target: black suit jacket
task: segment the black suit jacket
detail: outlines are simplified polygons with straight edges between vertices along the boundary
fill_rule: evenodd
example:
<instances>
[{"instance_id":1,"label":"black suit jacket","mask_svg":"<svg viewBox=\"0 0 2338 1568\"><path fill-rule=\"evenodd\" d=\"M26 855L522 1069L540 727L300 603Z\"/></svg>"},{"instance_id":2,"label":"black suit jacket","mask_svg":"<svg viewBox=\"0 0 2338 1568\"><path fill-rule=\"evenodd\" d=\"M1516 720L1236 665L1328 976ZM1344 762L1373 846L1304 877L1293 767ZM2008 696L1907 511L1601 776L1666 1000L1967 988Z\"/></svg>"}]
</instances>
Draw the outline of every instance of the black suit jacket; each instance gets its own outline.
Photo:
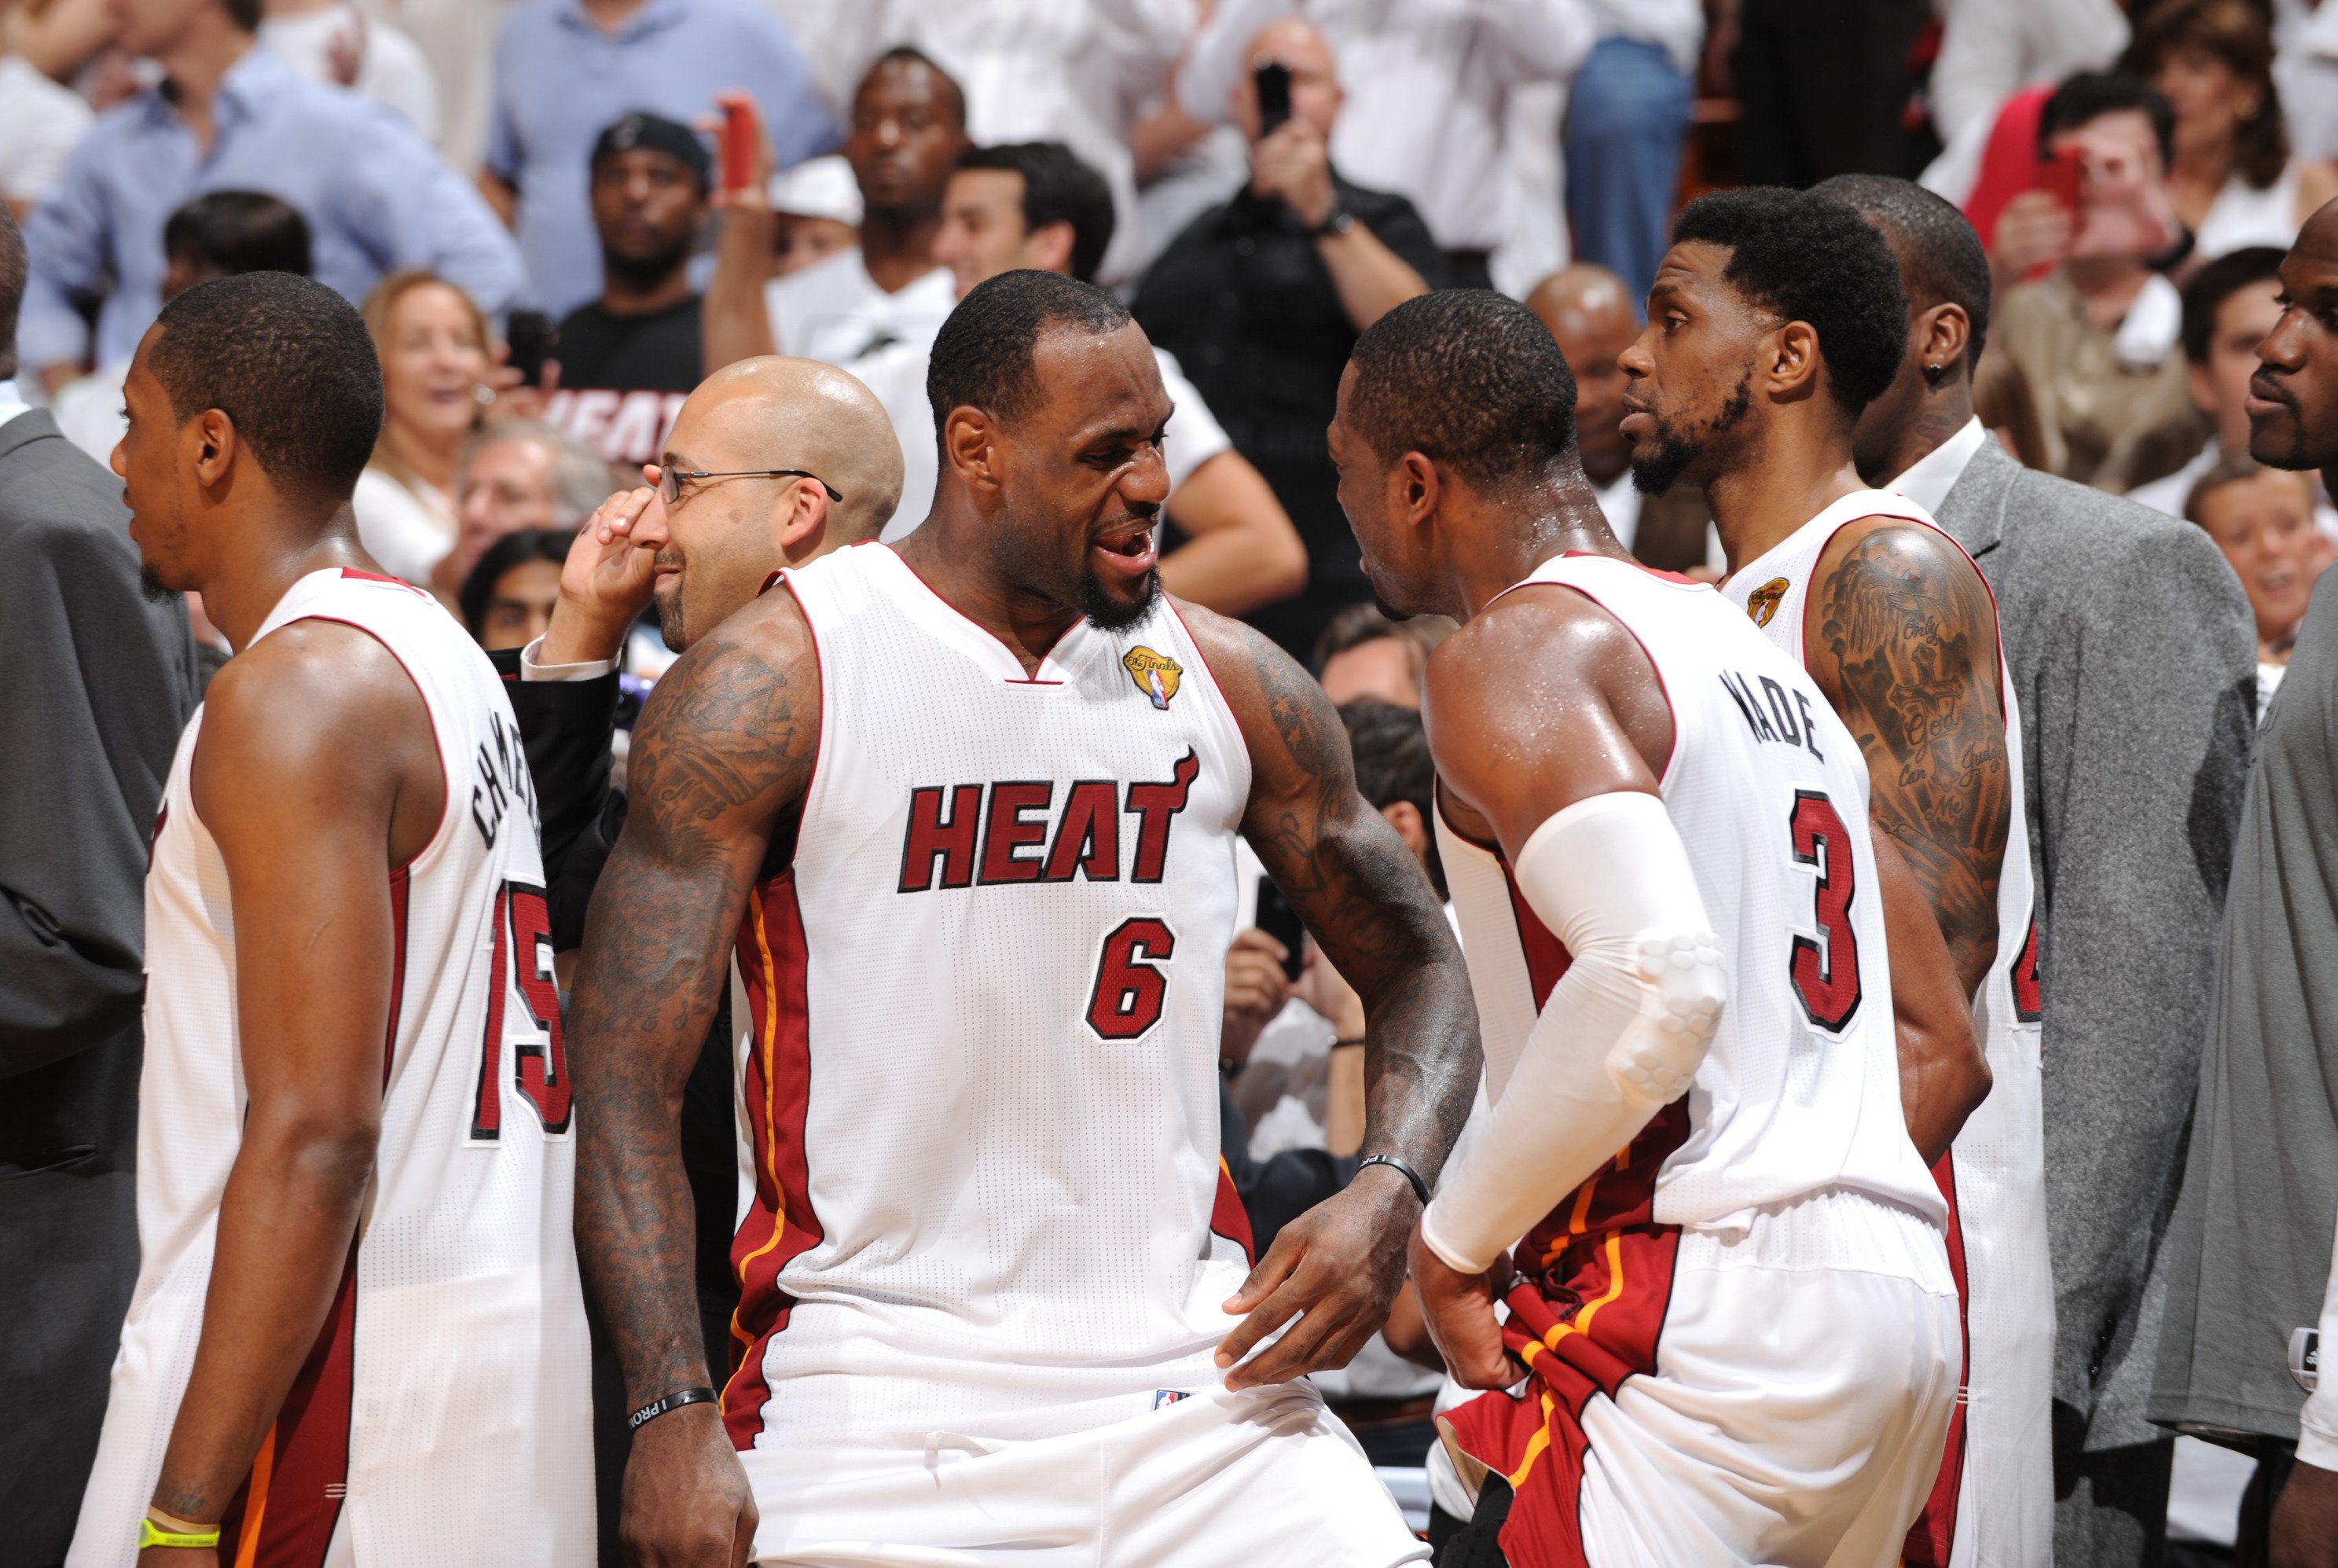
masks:
<instances>
[{"instance_id":1,"label":"black suit jacket","mask_svg":"<svg viewBox=\"0 0 2338 1568\"><path fill-rule=\"evenodd\" d=\"M138 1264L133 1176L143 988L143 882L150 833L178 740L195 703L195 659L182 598L144 598L118 480L65 440L46 411L29 411L0 426L0 662L8 687L0 706L0 1402L16 1414L0 1431L0 1568L36 1568L61 1560L77 1514L104 1410L109 1372Z\"/></svg>"}]
</instances>

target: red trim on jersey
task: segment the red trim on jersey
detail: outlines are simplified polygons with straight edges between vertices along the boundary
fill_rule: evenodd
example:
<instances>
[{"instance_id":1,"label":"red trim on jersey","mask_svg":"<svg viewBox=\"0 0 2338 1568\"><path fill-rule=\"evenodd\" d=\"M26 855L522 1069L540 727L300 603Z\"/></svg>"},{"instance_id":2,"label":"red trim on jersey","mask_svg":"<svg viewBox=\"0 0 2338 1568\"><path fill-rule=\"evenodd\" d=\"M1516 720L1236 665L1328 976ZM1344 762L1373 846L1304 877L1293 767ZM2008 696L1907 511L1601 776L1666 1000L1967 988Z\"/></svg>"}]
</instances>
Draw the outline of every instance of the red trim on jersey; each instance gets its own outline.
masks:
<instances>
[{"instance_id":1,"label":"red trim on jersey","mask_svg":"<svg viewBox=\"0 0 2338 1568\"><path fill-rule=\"evenodd\" d=\"M1554 988L1571 965L1571 953L1540 920L1522 893L1507 859L1495 852L1503 873L1529 980L1534 1003L1539 1012Z\"/></svg>"},{"instance_id":2,"label":"red trim on jersey","mask_svg":"<svg viewBox=\"0 0 2338 1568\"><path fill-rule=\"evenodd\" d=\"M1254 1233L1225 1159L1222 1153L1215 1187L1210 1228L1213 1233L1234 1242L1241 1247L1246 1266L1254 1267L1256 1259Z\"/></svg>"},{"instance_id":3,"label":"red trim on jersey","mask_svg":"<svg viewBox=\"0 0 2338 1568\"><path fill-rule=\"evenodd\" d=\"M393 586L425 597L431 597L422 590L395 576L344 567L339 574L343 578L373 582Z\"/></svg>"},{"instance_id":4,"label":"red trim on jersey","mask_svg":"<svg viewBox=\"0 0 2338 1568\"><path fill-rule=\"evenodd\" d=\"M1577 550L1563 551L1558 558L1587 557L1619 560L1621 564L1628 565L1649 576L1669 582L1690 587L1712 587L1681 574L1651 567L1633 557L1619 557L1607 556L1603 552Z\"/></svg>"},{"instance_id":5,"label":"red trim on jersey","mask_svg":"<svg viewBox=\"0 0 2338 1568\"><path fill-rule=\"evenodd\" d=\"M1530 1368L1522 1398L1500 1392L1481 1395L1442 1418L1463 1451L1507 1477L1517 1495L1498 1539L1509 1563L1583 1563L1578 1497L1588 1441L1581 1414L1595 1394L1613 1397L1627 1377L1656 1371L1659 1343L1672 1293L1680 1228L1652 1219L1655 1178L1665 1159L1688 1139L1690 1121L1685 1096L1663 1109L1628 1146L1553 1210L1513 1254L1521 1276L1505 1298L1511 1314L1503 1329L1505 1346Z\"/></svg>"},{"instance_id":6,"label":"red trim on jersey","mask_svg":"<svg viewBox=\"0 0 2338 1568\"><path fill-rule=\"evenodd\" d=\"M775 578L784 584L798 607L812 646L819 692L818 719L820 726L816 736L812 762L797 804L798 834L789 853L789 864L792 864L796 846L801 844L801 819L810 802L812 787L817 779L820 758L828 731L830 692L828 674L814 618L797 592L793 581L784 573L774 573Z\"/></svg>"},{"instance_id":7,"label":"red trim on jersey","mask_svg":"<svg viewBox=\"0 0 2338 1568\"><path fill-rule=\"evenodd\" d=\"M320 1568L344 1503L352 1420L354 1336L357 1286L357 1244L353 1238L336 1294L324 1322L248 1473L221 1523L221 1560L236 1568Z\"/></svg>"},{"instance_id":8,"label":"red trim on jersey","mask_svg":"<svg viewBox=\"0 0 2338 1568\"><path fill-rule=\"evenodd\" d=\"M732 1259L741 1284L741 1299L732 1325L735 1360L721 1398L725 1426L735 1448L750 1449L763 1428L763 1412L771 1394L763 1363L771 1338L787 1326L795 1302L778 1285L784 1266L820 1241L824 1235L810 1201L805 1136L810 1085L807 942L791 868L753 890L737 944L757 1044L747 1063L743 1090L753 1155L754 1200L732 1245Z\"/></svg>"},{"instance_id":9,"label":"red trim on jersey","mask_svg":"<svg viewBox=\"0 0 2338 1568\"><path fill-rule=\"evenodd\" d=\"M928 594L951 614L1001 648L1020 667L1021 657L992 632L966 615L931 586L892 546L875 541L892 555ZM1063 639L1081 620L1076 619L1066 626L1047 649L1040 651L1039 663L1042 666ZM1010 679L1005 684L1032 685L1062 685L1064 681L1041 681L1027 676L1020 679Z\"/></svg>"},{"instance_id":10,"label":"red trim on jersey","mask_svg":"<svg viewBox=\"0 0 2338 1568\"><path fill-rule=\"evenodd\" d=\"M1941 1463L1932 1489L1903 1543L1902 1562L1906 1568L1949 1568L1955 1538L1966 1441L1968 1394L1972 1377L1967 1272L1951 1149L1932 1169L1932 1174L1948 1204L1947 1249L1959 1302L1962 1359L1959 1388L1948 1428Z\"/></svg>"},{"instance_id":11,"label":"red trim on jersey","mask_svg":"<svg viewBox=\"0 0 2338 1568\"><path fill-rule=\"evenodd\" d=\"M383 1055L383 1085L386 1091L392 1071L398 1034L407 971L407 944L410 880L406 867L400 867L388 874L393 929L392 984ZM497 906L500 911L501 895L499 891ZM498 980L504 971L497 970Z\"/></svg>"}]
</instances>

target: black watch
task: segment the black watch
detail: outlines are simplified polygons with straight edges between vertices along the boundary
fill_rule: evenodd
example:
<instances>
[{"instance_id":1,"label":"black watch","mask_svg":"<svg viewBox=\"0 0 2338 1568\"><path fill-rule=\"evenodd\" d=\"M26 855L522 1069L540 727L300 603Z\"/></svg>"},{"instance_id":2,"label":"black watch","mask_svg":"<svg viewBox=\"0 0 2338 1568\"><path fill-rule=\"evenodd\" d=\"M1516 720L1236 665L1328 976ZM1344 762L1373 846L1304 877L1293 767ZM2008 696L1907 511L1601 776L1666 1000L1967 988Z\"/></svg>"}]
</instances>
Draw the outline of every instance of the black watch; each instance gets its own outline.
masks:
<instances>
[{"instance_id":1,"label":"black watch","mask_svg":"<svg viewBox=\"0 0 2338 1568\"><path fill-rule=\"evenodd\" d=\"M1355 228L1358 221L1344 206L1335 194L1333 202L1323 221L1309 231L1311 238L1321 238L1346 234Z\"/></svg>"}]
</instances>

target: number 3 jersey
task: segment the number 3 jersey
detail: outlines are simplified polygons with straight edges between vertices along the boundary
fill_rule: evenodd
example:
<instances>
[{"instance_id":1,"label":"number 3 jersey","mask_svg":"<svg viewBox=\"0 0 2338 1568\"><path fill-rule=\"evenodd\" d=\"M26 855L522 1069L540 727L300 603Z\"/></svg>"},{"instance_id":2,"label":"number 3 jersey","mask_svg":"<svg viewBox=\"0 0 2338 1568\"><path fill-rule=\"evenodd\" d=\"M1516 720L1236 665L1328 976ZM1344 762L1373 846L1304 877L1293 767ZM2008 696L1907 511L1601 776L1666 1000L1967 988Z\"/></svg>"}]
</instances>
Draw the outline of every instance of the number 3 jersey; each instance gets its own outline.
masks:
<instances>
[{"instance_id":1,"label":"number 3 jersey","mask_svg":"<svg viewBox=\"0 0 2338 1568\"><path fill-rule=\"evenodd\" d=\"M572 1236L573 1125L544 900L532 786L510 706L490 666L459 625L419 590L368 574L329 569L300 577L263 623L255 640L304 618L340 622L365 631L399 660L427 706L446 781L444 815L421 853L385 877L394 934L388 1033L344 1064L384 1084L375 1173L325 1322L223 1523L221 1561L265 1568L314 1568L339 1532L335 1561L575 1564L594 1553L587 1339ZM248 1110L236 993L236 934L223 857L192 805L189 777L204 722L200 709L180 740L152 844L145 899L148 977L136 1180L142 1264L113 1370L103 1435L69 1563L129 1566L198 1347L222 1196Z\"/></svg>"},{"instance_id":2,"label":"number 3 jersey","mask_svg":"<svg viewBox=\"0 0 2338 1568\"><path fill-rule=\"evenodd\" d=\"M867 543L785 575L817 642L820 730L814 771L794 824L783 824L743 916L736 952L749 1001L741 1066L742 1206L732 1257L742 1284L723 1416L739 1448L977 1445L1086 1431L1217 1382L1211 1351L1236 1320L1220 1309L1245 1277L1248 1228L1220 1161L1217 1070L1225 962L1236 911L1233 848L1252 776L1238 724L1174 608L1164 599L1124 631L1076 623L1029 674L1007 648L932 593L890 547Z\"/></svg>"},{"instance_id":3,"label":"number 3 jersey","mask_svg":"<svg viewBox=\"0 0 2338 1568\"><path fill-rule=\"evenodd\" d=\"M1690 1089L1537 1226L1517 1257L1530 1277L1583 1238L1642 1228L1742 1226L1752 1212L1829 1188L1851 1188L1945 1225L1944 1203L1907 1135L1901 1103L1888 956L1867 818L1869 779L1864 758L1805 672L1778 653L1714 590L1615 557L1573 553L1545 561L1525 582L1571 587L1607 611L1636 637L1654 668L1669 706L1675 741L1659 779L1662 799L1685 846L1726 964L1727 999L1715 1036ZM1439 813L1439 833L1484 1035L1488 1098L1498 1103L1537 1015L1571 959L1519 894L1498 851L1459 834Z\"/></svg>"}]
</instances>

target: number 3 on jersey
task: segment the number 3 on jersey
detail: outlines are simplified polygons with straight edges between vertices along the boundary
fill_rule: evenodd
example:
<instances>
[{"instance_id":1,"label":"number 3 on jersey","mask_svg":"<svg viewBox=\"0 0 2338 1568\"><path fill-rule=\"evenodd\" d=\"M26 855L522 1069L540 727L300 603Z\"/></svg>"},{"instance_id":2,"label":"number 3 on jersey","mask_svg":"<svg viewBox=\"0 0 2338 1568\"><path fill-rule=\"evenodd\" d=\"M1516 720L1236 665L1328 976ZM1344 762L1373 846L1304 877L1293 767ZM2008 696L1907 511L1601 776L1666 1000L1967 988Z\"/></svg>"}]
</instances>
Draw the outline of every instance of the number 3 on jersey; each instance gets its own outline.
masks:
<instances>
[{"instance_id":1,"label":"number 3 on jersey","mask_svg":"<svg viewBox=\"0 0 2338 1568\"><path fill-rule=\"evenodd\" d=\"M1811 1022L1835 1034L1847 1027L1860 1007L1862 990L1855 936L1850 912L1856 884L1851 838L1827 794L1813 791L1796 791L1789 821L1792 853L1796 863L1817 870L1813 914L1818 940L1798 934L1793 938L1790 972L1793 987Z\"/></svg>"},{"instance_id":2,"label":"number 3 on jersey","mask_svg":"<svg viewBox=\"0 0 2338 1568\"><path fill-rule=\"evenodd\" d=\"M503 1063L508 1047L511 1078L535 1109L545 1134L565 1134L570 1125L572 1099L552 956L548 911L545 889L513 880L498 889L494 914L492 963L494 977L483 1042L482 1060L471 1133L473 1142L499 1139L503 1112Z\"/></svg>"}]
</instances>

